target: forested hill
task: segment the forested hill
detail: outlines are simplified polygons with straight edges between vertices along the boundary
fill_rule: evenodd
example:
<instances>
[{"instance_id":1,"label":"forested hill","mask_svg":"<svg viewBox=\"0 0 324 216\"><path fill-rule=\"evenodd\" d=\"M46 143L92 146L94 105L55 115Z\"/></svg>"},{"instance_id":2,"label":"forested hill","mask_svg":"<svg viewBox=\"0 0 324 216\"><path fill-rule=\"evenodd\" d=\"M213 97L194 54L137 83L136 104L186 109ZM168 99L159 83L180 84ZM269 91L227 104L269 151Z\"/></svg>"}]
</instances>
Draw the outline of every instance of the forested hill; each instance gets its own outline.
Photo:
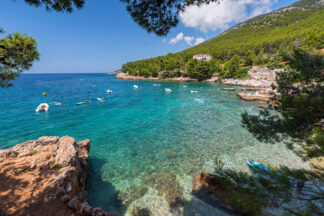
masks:
<instances>
[{"instance_id":1,"label":"forested hill","mask_svg":"<svg viewBox=\"0 0 324 216\"><path fill-rule=\"evenodd\" d=\"M220 76L225 77L244 77L249 67L253 65L266 65L270 67L281 67L282 58L280 52L292 49L294 43L298 43L302 48L314 51L324 48L324 0L302 0L287 7L275 11L268 14L259 16L237 25L217 36L201 44L178 53L127 63L123 65L123 71L131 75L148 77L149 76L171 77L182 76L188 76L200 79L205 79L216 73ZM212 55L212 59L210 62L193 60L192 56L199 53L204 53Z\"/></svg>"}]
</instances>

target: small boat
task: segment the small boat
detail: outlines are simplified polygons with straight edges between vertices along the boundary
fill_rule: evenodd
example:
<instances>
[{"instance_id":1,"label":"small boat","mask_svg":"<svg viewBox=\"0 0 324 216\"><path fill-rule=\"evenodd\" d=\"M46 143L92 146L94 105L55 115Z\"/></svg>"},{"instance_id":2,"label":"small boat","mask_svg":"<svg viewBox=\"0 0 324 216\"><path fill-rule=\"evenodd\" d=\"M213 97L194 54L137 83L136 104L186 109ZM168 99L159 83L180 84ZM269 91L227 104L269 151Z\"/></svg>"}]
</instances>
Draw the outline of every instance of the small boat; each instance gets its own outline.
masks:
<instances>
[{"instance_id":1,"label":"small boat","mask_svg":"<svg viewBox=\"0 0 324 216\"><path fill-rule=\"evenodd\" d=\"M185 85L183 85L183 88L187 88L187 86Z\"/></svg>"},{"instance_id":2,"label":"small boat","mask_svg":"<svg viewBox=\"0 0 324 216\"><path fill-rule=\"evenodd\" d=\"M235 88L223 88L223 91L235 91Z\"/></svg>"},{"instance_id":3,"label":"small boat","mask_svg":"<svg viewBox=\"0 0 324 216\"><path fill-rule=\"evenodd\" d=\"M84 101L76 103L76 105L81 105L90 103L90 101Z\"/></svg>"},{"instance_id":4,"label":"small boat","mask_svg":"<svg viewBox=\"0 0 324 216\"><path fill-rule=\"evenodd\" d=\"M36 108L36 112L44 112L42 111L47 112L49 109L49 105L46 103L42 103Z\"/></svg>"},{"instance_id":5,"label":"small boat","mask_svg":"<svg viewBox=\"0 0 324 216\"><path fill-rule=\"evenodd\" d=\"M193 99L196 101L200 103L205 103L205 100L203 99Z\"/></svg>"},{"instance_id":6,"label":"small boat","mask_svg":"<svg viewBox=\"0 0 324 216\"><path fill-rule=\"evenodd\" d=\"M133 86L135 89L139 89L141 87L137 85L133 85Z\"/></svg>"},{"instance_id":7,"label":"small boat","mask_svg":"<svg viewBox=\"0 0 324 216\"><path fill-rule=\"evenodd\" d=\"M270 168L264 165L253 160L249 160L248 159L247 164L258 171L264 172L266 173L270 173Z\"/></svg>"},{"instance_id":8,"label":"small boat","mask_svg":"<svg viewBox=\"0 0 324 216\"><path fill-rule=\"evenodd\" d=\"M50 103L53 104L57 106L61 106L64 105L60 102L54 102Z\"/></svg>"},{"instance_id":9,"label":"small boat","mask_svg":"<svg viewBox=\"0 0 324 216\"><path fill-rule=\"evenodd\" d=\"M109 94L113 93L112 92L112 90L107 90L106 92Z\"/></svg>"},{"instance_id":10,"label":"small boat","mask_svg":"<svg viewBox=\"0 0 324 216\"><path fill-rule=\"evenodd\" d=\"M192 90L189 92L194 93L198 93L198 91Z\"/></svg>"},{"instance_id":11,"label":"small boat","mask_svg":"<svg viewBox=\"0 0 324 216\"><path fill-rule=\"evenodd\" d=\"M97 98L98 101L100 101L104 102L106 100L103 98Z\"/></svg>"},{"instance_id":12,"label":"small boat","mask_svg":"<svg viewBox=\"0 0 324 216\"><path fill-rule=\"evenodd\" d=\"M47 93L45 92L42 93L43 96L47 96Z\"/></svg>"},{"instance_id":13,"label":"small boat","mask_svg":"<svg viewBox=\"0 0 324 216\"><path fill-rule=\"evenodd\" d=\"M154 84L152 85L156 87L161 86L160 84Z\"/></svg>"},{"instance_id":14,"label":"small boat","mask_svg":"<svg viewBox=\"0 0 324 216\"><path fill-rule=\"evenodd\" d=\"M165 91L168 92L172 92L173 90L169 88L165 88Z\"/></svg>"}]
</instances>

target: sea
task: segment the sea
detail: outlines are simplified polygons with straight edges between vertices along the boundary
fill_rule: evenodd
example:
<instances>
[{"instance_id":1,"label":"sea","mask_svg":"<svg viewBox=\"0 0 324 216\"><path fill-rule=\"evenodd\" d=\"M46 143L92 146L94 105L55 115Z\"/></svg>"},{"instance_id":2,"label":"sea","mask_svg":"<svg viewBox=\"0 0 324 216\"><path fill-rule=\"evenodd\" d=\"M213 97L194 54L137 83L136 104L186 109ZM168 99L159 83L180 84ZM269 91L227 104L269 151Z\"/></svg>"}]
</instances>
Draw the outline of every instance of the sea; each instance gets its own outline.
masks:
<instances>
[{"instance_id":1,"label":"sea","mask_svg":"<svg viewBox=\"0 0 324 216\"><path fill-rule=\"evenodd\" d=\"M251 114L257 114L260 110L258 102L250 102L239 100L235 94L241 90L238 86L234 92L221 91L224 86L215 83L199 82L133 81L115 79L113 75L88 73L90 74L23 74L14 82L12 87L0 90L0 148L5 149L28 140L36 139L42 136L72 136L78 141L89 138L91 144L89 156L90 175L88 182L88 201L91 205L119 215L209 215L226 215L228 214L196 197L192 192L192 180L194 175L199 175L202 171L215 173L216 160L222 161L225 168L249 172L246 160L251 159L273 166L285 165L297 168L305 168L309 166L287 148L283 143L268 144L258 141L241 124L241 114L245 111ZM34 111L40 103L49 103L49 112L37 113ZM181 203L174 204L174 197L181 197ZM76 105L85 100L90 100L88 104ZM170 88L173 92L167 92L164 88ZM96 98L105 98L101 102ZM138 84L138 90L133 86ZM106 90L112 90L110 95Z\"/></svg>"}]
</instances>

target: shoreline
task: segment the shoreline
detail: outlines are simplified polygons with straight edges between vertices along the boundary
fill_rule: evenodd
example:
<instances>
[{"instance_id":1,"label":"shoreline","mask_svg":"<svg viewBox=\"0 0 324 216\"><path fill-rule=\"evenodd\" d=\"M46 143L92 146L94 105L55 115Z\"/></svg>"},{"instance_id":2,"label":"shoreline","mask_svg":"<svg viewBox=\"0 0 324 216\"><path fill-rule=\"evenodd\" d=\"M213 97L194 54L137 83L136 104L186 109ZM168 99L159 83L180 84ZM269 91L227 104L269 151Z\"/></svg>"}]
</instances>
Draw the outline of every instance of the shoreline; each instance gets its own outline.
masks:
<instances>
[{"instance_id":1,"label":"shoreline","mask_svg":"<svg viewBox=\"0 0 324 216\"><path fill-rule=\"evenodd\" d=\"M197 79L193 79L188 77L164 78L150 77L134 76L123 73L118 73L115 77L115 79L125 80L142 81L161 81L182 82L206 82L215 83L223 85L236 86L246 87L250 87L262 90L263 89L270 89L272 84L275 82L267 80L263 79L264 80L252 79L234 79L230 78L226 79L221 79L217 77L213 77L209 79L202 81L198 81Z\"/></svg>"},{"instance_id":2,"label":"shoreline","mask_svg":"<svg viewBox=\"0 0 324 216\"><path fill-rule=\"evenodd\" d=\"M31 140L18 144L11 148L0 150L0 201L2 205L0 208L0 215L44 215L53 216L58 215L111 216L117 216L114 214L108 213L100 208L95 208L89 205L87 201L88 193L88 177L90 173L88 162L88 154L90 150L90 140L84 140L77 142L74 138L67 136L62 137L52 136L43 136L36 140Z\"/></svg>"}]
</instances>

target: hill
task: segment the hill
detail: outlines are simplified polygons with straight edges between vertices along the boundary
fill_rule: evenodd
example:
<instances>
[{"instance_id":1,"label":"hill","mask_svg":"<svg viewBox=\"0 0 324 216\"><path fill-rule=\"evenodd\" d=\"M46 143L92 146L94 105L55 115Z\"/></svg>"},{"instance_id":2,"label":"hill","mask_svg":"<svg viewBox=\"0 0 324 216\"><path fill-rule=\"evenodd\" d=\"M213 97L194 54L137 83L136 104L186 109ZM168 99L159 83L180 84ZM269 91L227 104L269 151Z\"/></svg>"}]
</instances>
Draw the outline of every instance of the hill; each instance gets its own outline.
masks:
<instances>
[{"instance_id":1,"label":"hill","mask_svg":"<svg viewBox=\"0 0 324 216\"><path fill-rule=\"evenodd\" d=\"M122 68L123 72L127 73L134 76L155 77L159 77L163 78L170 77L188 76L194 78L201 79L206 79L217 73L218 76L225 77L232 77L241 78L245 76L250 66L255 65L266 65L269 67L283 67L282 63L283 59L281 53L292 49L294 43L305 49L313 51L324 48L324 0L302 0L289 6L264 15L259 16L239 24L217 36L201 44L177 53L131 62L124 64ZM212 56L212 60L207 62L194 60L192 56L198 53L207 53Z\"/></svg>"}]
</instances>

